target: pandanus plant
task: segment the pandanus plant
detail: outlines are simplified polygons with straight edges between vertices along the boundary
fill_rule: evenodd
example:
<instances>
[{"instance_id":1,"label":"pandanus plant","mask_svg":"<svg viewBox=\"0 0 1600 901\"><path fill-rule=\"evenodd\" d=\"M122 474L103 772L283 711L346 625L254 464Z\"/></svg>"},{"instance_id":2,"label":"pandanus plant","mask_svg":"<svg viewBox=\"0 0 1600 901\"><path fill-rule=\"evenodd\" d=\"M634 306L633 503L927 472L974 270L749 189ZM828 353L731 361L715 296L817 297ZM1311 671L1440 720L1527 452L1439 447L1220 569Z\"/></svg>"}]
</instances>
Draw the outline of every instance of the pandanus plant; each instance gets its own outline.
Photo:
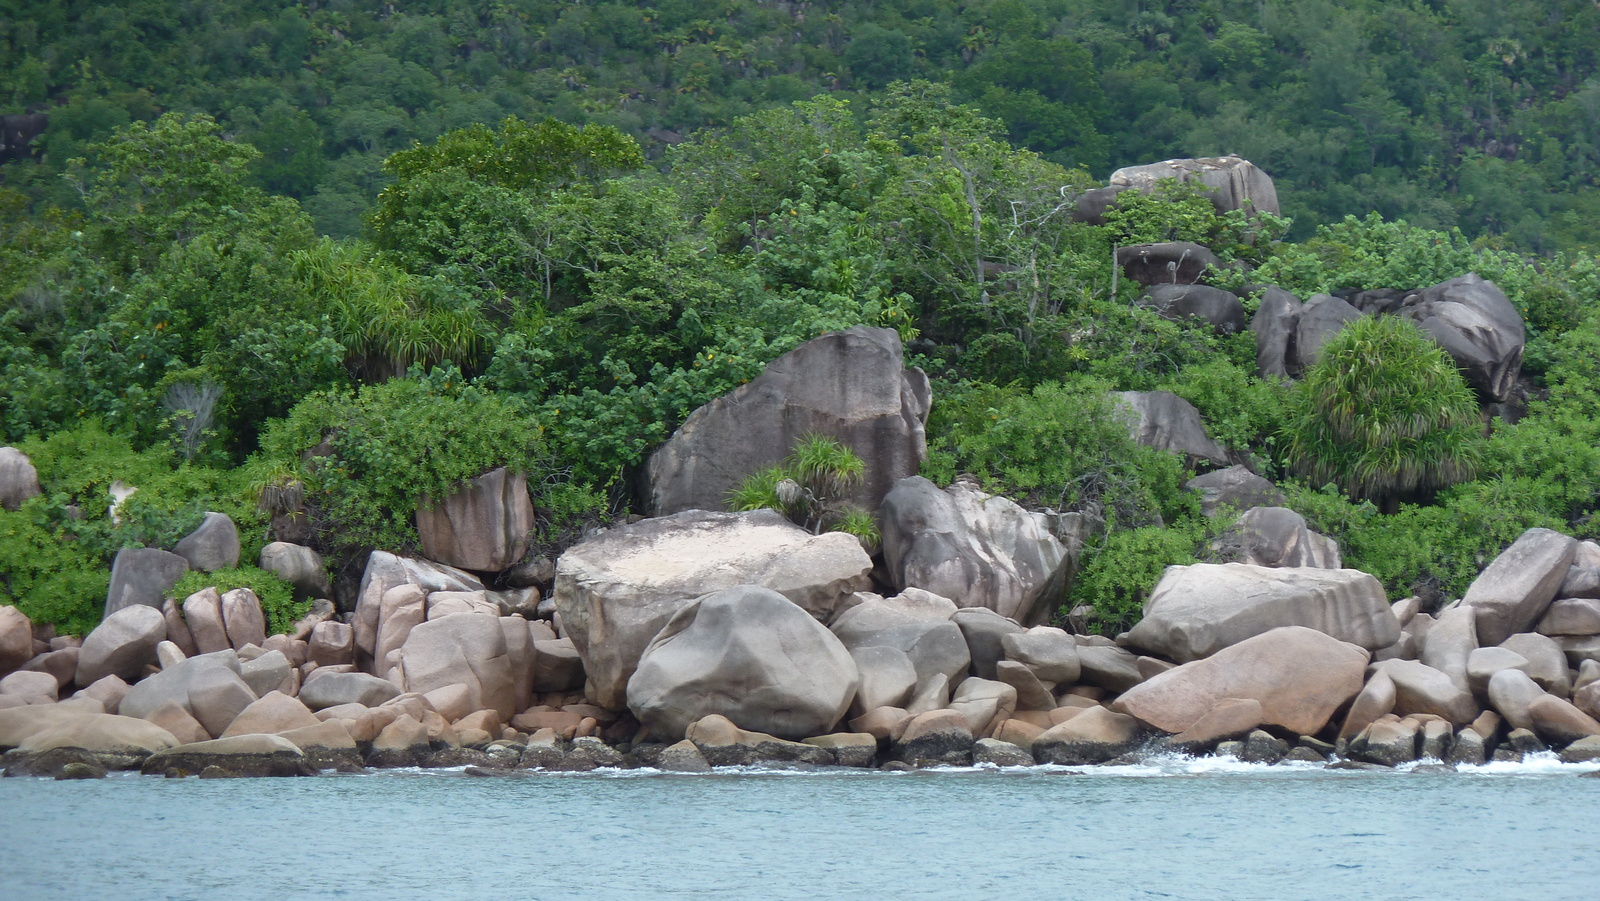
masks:
<instances>
[{"instance_id":1,"label":"pandanus plant","mask_svg":"<svg viewBox=\"0 0 1600 901\"><path fill-rule=\"evenodd\" d=\"M1296 470L1315 484L1334 484L1352 498L1372 500L1385 512L1394 512L1402 499L1417 498L1475 476L1481 462L1481 427L1477 401L1450 357L1412 322L1392 315L1357 319L1332 338L1294 391L1291 416L1282 433L1286 454Z\"/></svg>"},{"instance_id":2,"label":"pandanus plant","mask_svg":"<svg viewBox=\"0 0 1600 901\"><path fill-rule=\"evenodd\" d=\"M856 536L869 551L875 549L880 536L875 520L870 513L843 500L844 496L861 484L865 475L865 463L848 447L833 438L813 433L805 436L795 445L789 457L780 464L754 473L729 494L729 504L735 512L771 508L781 512L799 525L813 532L842 531Z\"/></svg>"}]
</instances>

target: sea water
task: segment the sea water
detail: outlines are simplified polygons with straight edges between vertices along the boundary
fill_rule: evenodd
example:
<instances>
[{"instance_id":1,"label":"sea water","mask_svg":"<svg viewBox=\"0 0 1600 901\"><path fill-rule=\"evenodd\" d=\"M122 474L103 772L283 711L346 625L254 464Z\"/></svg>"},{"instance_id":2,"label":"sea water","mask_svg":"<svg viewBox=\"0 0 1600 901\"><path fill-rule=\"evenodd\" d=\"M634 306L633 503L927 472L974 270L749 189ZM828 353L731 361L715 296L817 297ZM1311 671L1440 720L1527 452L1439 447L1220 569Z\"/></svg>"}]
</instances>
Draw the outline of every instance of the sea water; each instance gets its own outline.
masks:
<instances>
[{"instance_id":1,"label":"sea water","mask_svg":"<svg viewBox=\"0 0 1600 901\"><path fill-rule=\"evenodd\" d=\"M98 781L0 779L0 899L636 899L977 899L1600 899L1600 778L1579 778L1599 766L1562 764L1549 757L1447 773L1338 771L1311 764L1256 766L1226 760L1171 758L1137 766L1009 769L978 768L907 772L730 769L704 775L675 775L646 770L476 778L458 770L416 770L298 779L171 780L122 774Z\"/></svg>"}]
</instances>

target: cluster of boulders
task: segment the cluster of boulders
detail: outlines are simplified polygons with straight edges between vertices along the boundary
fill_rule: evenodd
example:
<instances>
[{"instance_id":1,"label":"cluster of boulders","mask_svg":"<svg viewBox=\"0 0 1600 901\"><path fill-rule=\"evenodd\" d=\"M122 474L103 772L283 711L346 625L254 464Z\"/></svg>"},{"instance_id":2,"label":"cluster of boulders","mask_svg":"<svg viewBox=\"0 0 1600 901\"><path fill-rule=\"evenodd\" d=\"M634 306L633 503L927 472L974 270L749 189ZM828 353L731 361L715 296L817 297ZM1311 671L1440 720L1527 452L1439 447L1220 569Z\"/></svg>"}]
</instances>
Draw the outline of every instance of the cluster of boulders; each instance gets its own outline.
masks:
<instances>
[{"instance_id":1,"label":"cluster of boulders","mask_svg":"<svg viewBox=\"0 0 1600 901\"><path fill-rule=\"evenodd\" d=\"M1047 626L1069 589L1087 524L1080 515L1029 511L964 481L942 488L916 475L929 399L921 373L900 368L898 339L888 330L854 329L800 347L748 385L693 417L651 463L655 504L669 509L783 457L788 438L754 448L728 436L834 427L861 434L870 472L888 472L858 498L881 523L881 548L844 533L815 534L771 510L728 514L691 507L621 524L570 547L553 566L524 563L529 512L522 479L498 470L426 504L417 519L433 560L373 552L343 614L323 599L288 634L269 635L258 599L246 588L173 597L164 558L119 557L103 623L80 641L36 626L14 608L0 607L0 747L8 774L94 775L115 767L172 775L289 774L364 767L461 766L474 773L640 766L687 772L734 764L875 766L1093 764L1172 751L1385 766L1422 758L1473 764L1550 748L1569 760L1600 760L1600 547L1533 529L1491 564L1461 601L1427 614L1416 597L1392 603L1374 577L1342 566L1338 545L1311 530L1266 481L1236 465L1193 480L1206 512L1245 510L1212 549L1216 562L1169 568L1151 593L1140 622L1115 640ZM1185 417L1168 397L1123 396L1133 434L1151 445L1216 462L1221 450L1172 425ZM170 552L187 571L236 562L239 536L226 517L214 516ZM308 547L274 543L259 558L312 599L329 594L323 564ZM0 450L0 486L26 484L25 459ZM849 373L858 354L877 375L865 381Z\"/></svg>"}]
</instances>

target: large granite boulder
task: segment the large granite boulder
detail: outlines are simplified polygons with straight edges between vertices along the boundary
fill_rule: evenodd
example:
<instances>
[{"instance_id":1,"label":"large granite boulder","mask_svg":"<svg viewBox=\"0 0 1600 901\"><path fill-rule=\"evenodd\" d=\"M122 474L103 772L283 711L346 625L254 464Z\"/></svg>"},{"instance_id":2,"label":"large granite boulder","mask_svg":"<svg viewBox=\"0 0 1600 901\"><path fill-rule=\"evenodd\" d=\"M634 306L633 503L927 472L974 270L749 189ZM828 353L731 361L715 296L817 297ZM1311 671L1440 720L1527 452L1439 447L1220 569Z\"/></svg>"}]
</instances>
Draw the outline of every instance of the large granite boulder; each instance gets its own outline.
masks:
<instances>
[{"instance_id":1,"label":"large granite boulder","mask_svg":"<svg viewBox=\"0 0 1600 901\"><path fill-rule=\"evenodd\" d=\"M1310 530L1304 518L1295 511L1280 506L1258 506L1245 511L1228 531L1213 542L1213 548L1226 561L1269 567L1341 569L1341 557L1337 542Z\"/></svg>"},{"instance_id":2,"label":"large granite boulder","mask_svg":"<svg viewBox=\"0 0 1600 901\"><path fill-rule=\"evenodd\" d=\"M368 559L359 590L355 611L350 623L354 630L358 666L366 670L373 668L383 616L385 592L402 585L414 585L424 594L436 591L480 591L486 588L477 577L455 568L425 560L401 557L382 551L374 551Z\"/></svg>"},{"instance_id":3,"label":"large granite boulder","mask_svg":"<svg viewBox=\"0 0 1600 901\"><path fill-rule=\"evenodd\" d=\"M468 712L487 709L495 710L504 721L518 712L516 684L505 633L499 617L472 613L458 613L420 623L411 629L399 653L406 689L423 694L450 686L462 686L466 691Z\"/></svg>"},{"instance_id":4,"label":"large granite boulder","mask_svg":"<svg viewBox=\"0 0 1600 901\"><path fill-rule=\"evenodd\" d=\"M190 569L207 572L237 568L241 550L239 533L232 519L224 513L207 512L201 524L192 532L179 541L172 551L187 561Z\"/></svg>"},{"instance_id":5,"label":"large granite boulder","mask_svg":"<svg viewBox=\"0 0 1600 901\"><path fill-rule=\"evenodd\" d=\"M1437 342L1455 361L1469 384L1487 401L1498 402L1507 400L1519 374L1526 338L1525 324L1506 295L1494 284L1472 272L1424 289L1406 297L1397 314L1415 322Z\"/></svg>"},{"instance_id":6,"label":"large granite boulder","mask_svg":"<svg viewBox=\"0 0 1600 901\"><path fill-rule=\"evenodd\" d=\"M187 659L140 681L132 687L119 706L119 714L144 718L168 702L177 704L197 720L213 738L220 736L237 715L258 698L240 676L238 659L230 650Z\"/></svg>"},{"instance_id":7,"label":"large granite boulder","mask_svg":"<svg viewBox=\"0 0 1600 901\"><path fill-rule=\"evenodd\" d=\"M1127 690L1113 703L1113 709L1133 716L1165 732L1181 734L1224 699L1253 699L1261 702L1263 722L1308 735L1319 732L1337 710L1361 690L1369 655L1366 650L1310 628L1290 625L1248 638L1207 658L1177 666Z\"/></svg>"},{"instance_id":8,"label":"large granite boulder","mask_svg":"<svg viewBox=\"0 0 1600 901\"><path fill-rule=\"evenodd\" d=\"M1512 634L1528 631L1543 616L1568 572L1578 544L1575 538L1547 529L1535 528L1527 531L1492 561L1469 587L1462 600L1463 605L1475 608L1478 617L1477 628L1479 643L1484 646L1499 645Z\"/></svg>"},{"instance_id":9,"label":"large granite boulder","mask_svg":"<svg viewBox=\"0 0 1600 901\"><path fill-rule=\"evenodd\" d=\"M263 547L258 560L258 567L274 573L281 579L290 583L294 588L295 600L330 597L332 592L322 557L311 548L286 542L272 542Z\"/></svg>"},{"instance_id":10,"label":"large granite boulder","mask_svg":"<svg viewBox=\"0 0 1600 901\"><path fill-rule=\"evenodd\" d=\"M1135 750L1144 738L1144 731L1137 718L1100 707L1092 707L1049 729L1034 739L1030 750L1039 763L1063 765L1077 765L1102 763Z\"/></svg>"},{"instance_id":11,"label":"large granite boulder","mask_svg":"<svg viewBox=\"0 0 1600 901\"><path fill-rule=\"evenodd\" d=\"M591 699L610 710L626 707L626 686L644 650L674 615L703 595L740 585L757 585L776 591L819 621L829 621L844 598L869 586L872 562L854 537L840 532L814 536L770 509L743 513L720 513L692 510L611 529L570 548L558 561L553 598L562 623L584 663Z\"/></svg>"},{"instance_id":12,"label":"large granite boulder","mask_svg":"<svg viewBox=\"0 0 1600 901\"><path fill-rule=\"evenodd\" d=\"M1221 265L1221 259L1206 247L1189 242L1166 242L1118 247L1115 252L1115 260L1125 276L1136 283L1148 286L1164 284L1177 285L1191 285L1197 283L1205 274L1209 267Z\"/></svg>"},{"instance_id":13,"label":"large granite boulder","mask_svg":"<svg viewBox=\"0 0 1600 901\"><path fill-rule=\"evenodd\" d=\"M969 647L961 629L949 618L956 610L954 603L926 592L909 589L901 595L888 599L870 596L838 616L829 629L851 653L868 648L890 648L904 653L912 664L918 689L926 688L938 676L946 685L955 683L965 676L971 664Z\"/></svg>"},{"instance_id":14,"label":"large granite boulder","mask_svg":"<svg viewBox=\"0 0 1600 901\"><path fill-rule=\"evenodd\" d=\"M659 739L673 742L683 737L689 725L709 715L722 715L741 728L793 740L828 733L846 713L860 681L855 661L837 638L806 611L775 591L755 585L741 585L699 597L675 614L646 649L627 685L627 702L634 715Z\"/></svg>"},{"instance_id":15,"label":"large granite boulder","mask_svg":"<svg viewBox=\"0 0 1600 901\"><path fill-rule=\"evenodd\" d=\"M1108 185L1151 193L1164 179L1173 179L1181 183L1198 183L1208 189L1212 201L1219 212L1242 210L1248 213L1264 212L1278 214L1280 210L1274 182L1264 171L1248 160L1231 155L1222 157L1175 159L1118 169L1112 173Z\"/></svg>"},{"instance_id":16,"label":"large granite boulder","mask_svg":"<svg viewBox=\"0 0 1600 901\"><path fill-rule=\"evenodd\" d=\"M108 768L121 769L137 767L140 761L152 754L177 745L177 740L165 730L144 720L127 716L98 713L86 713L62 718L45 728L37 730L20 743L18 749L25 754L37 754L55 749L74 748L91 753Z\"/></svg>"},{"instance_id":17,"label":"large granite boulder","mask_svg":"<svg viewBox=\"0 0 1600 901\"><path fill-rule=\"evenodd\" d=\"M1204 285L1158 284L1152 286L1138 299L1137 304L1155 310L1162 318L1180 322L1190 319L1198 319L1210 325L1220 333L1230 334L1245 330L1246 316L1243 304L1238 296L1225 290Z\"/></svg>"},{"instance_id":18,"label":"large granite boulder","mask_svg":"<svg viewBox=\"0 0 1600 901\"><path fill-rule=\"evenodd\" d=\"M1539 621L1536 629L1540 634L1581 636L1600 634L1600 599L1592 597L1574 597L1568 596L1552 602L1544 615Z\"/></svg>"},{"instance_id":19,"label":"large granite boulder","mask_svg":"<svg viewBox=\"0 0 1600 901\"><path fill-rule=\"evenodd\" d=\"M962 482L941 490L925 478L916 476L899 481L884 499L880 513L884 562L890 581L898 588L916 587L953 600L959 607L984 607L1023 623L1038 623L1059 605L1068 587L1073 561L1040 516L1029 513L1007 498L992 496Z\"/></svg>"},{"instance_id":20,"label":"large granite boulder","mask_svg":"<svg viewBox=\"0 0 1600 901\"><path fill-rule=\"evenodd\" d=\"M1285 626L1304 626L1372 651L1399 641L1401 628L1377 579L1361 571L1306 568L1270 568L1238 563L1170 566L1145 603L1143 619L1128 633L1125 643L1184 663L1205 658L1248 639Z\"/></svg>"},{"instance_id":21,"label":"large granite boulder","mask_svg":"<svg viewBox=\"0 0 1600 901\"><path fill-rule=\"evenodd\" d=\"M377 707L401 695L400 689L387 680L364 673L354 672L335 672L320 668L306 679L298 694L298 699L313 711L353 704L368 708Z\"/></svg>"},{"instance_id":22,"label":"large granite boulder","mask_svg":"<svg viewBox=\"0 0 1600 901\"><path fill-rule=\"evenodd\" d=\"M668 441L652 455L649 463L650 507L657 516L693 509L718 510L725 508L728 495L751 474L781 462L801 439L813 434L827 436L850 448L866 464L864 481L847 499L873 511L896 481L916 473L926 454L925 425L931 402L930 382L920 369L904 369L902 344L895 330L860 326L811 340L769 364L763 374L725 396L697 409Z\"/></svg>"},{"instance_id":23,"label":"large granite boulder","mask_svg":"<svg viewBox=\"0 0 1600 901\"><path fill-rule=\"evenodd\" d=\"M1294 340L1294 360L1288 369L1291 375L1298 375L1314 366L1320 358L1323 346L1351 322L1362 317L1361 311L1342 299L1326 294L1316 294L1299 309Z\"/></svg>"},{"instance_id":24,"label":"large granite boulder","mask_svg":"<svg viewBox=\"0 0 1600 901\"><path fill-rule=\"evenodd\" d=\"M1270 286L1263 291L1257 311L1251 319L1250 326L1257 345L1257 365L1259 374L1264 377L1288 378L1297 370L1296 340L1302 303L1295 295L1281 288Z\"/></svg>"},{"instance_id":25,"label":"large granite boulder","mask_svg":"<svg viewBox=\"0 0 1600 901\"><path fill-rule=\"evenodd\" d=\"M1105 214L1115 203L1117 196L1123 192L1132 189L1128 186L1115 185L1087 190L1079 196L1071 213L1073 221L1099 225L1105 224Z\"/></svg>"},{"instance_id":26,"label":"large granite boulder","mask_svg":"<svg viewBox=\"0 0 1600 901\"><path fill-rule=\"evenodd\" d=\"M130 683L139 679L147 665L156 663L156 646L167 638L166 618L160 609L143 605L135 605L117 611L106 617L85 639L80 651L76 676L77 685L86 687L109 675L115 675Z\"/></svg>"},{"instance_id":27,"label":"large granite boulder","mask_svg":"<svg viewBox=\"0 0 1600 901\"><path fill-rule=\"evenodd\" d=\"M0 609L0 676L23 666L34 657L32 625L28 617L14 606L4 604Z\"/></svg>"},{"instance_id":28,"label":"large granite boulder","mask_svg":"<svg viewBox=\"0 0 1600 901\"><path fill-rule=\"evenodd\" d=\"M1440 612L1420 643L1418 659L1424 664L1445 673L1459 690L1472 691L1468 670L1469 658L1478 647L1475 610L1458 604ZM1553 649L1558 660L1562 657L1560 651Z\"/></svg>"},{"instance_id":29,"label":"large granite boulder","mask_svg":"<svg viewBox=\"0 0 1600 901\"><path fill-rule=\"evenodd\" d=\"M15 511L25 501L42 493L42 488L35 468L28 457L15 447L0 447L0 509Z\"/></svg>"},{"instance_id":30,"label":"large granite boulder","mask_svg":"<svg viewBox=\"0 0 1600 901\"><path fill-rule=\"evenodd\" d=\"M1228 458L1226 450L1206 433L1204 422L1198 410L1187 401L1173 393L1164 391L1138 392L1130 391L1113 394L1113 398L1125 419L1132 439L1142 445L1187 456L1219 465L1227 464Z\"/></svg>"},{"instance_id":31,"label":"large granite boulder","mask_svg":"<svg viewBox=\"0 0 1600 901\"><path fill-rule=\"evenodd\" d=\"M126 607L138 604L161 610L169 591L189 569L188 561L178 555L155 548L124 548L117 553L113 561L111 578L103 614L108 616Z\"/></svg>"},{"instance_id":32,"label":"large granite boulder","mask_svg":"<svg viewBox=\"0 0 1600 901\"><path fill-rule=\"evenodd\" d=\"M1448 674L1415 660L1385 660L1374 665L1375 671L1386 673L1395 684L1396 698L1393 712L1398 715L1427 714L1441 717L1459 726L1472 722L1481 711L1470 691L1457 686Z\"/></svg>"},{"instance_id":33,"label":"large granite boulder","mask_svg":"<svg viewBox=\"0 0 1600 901\"><path fill-rule=\"evenodd\" d=\"M506 569L520 561L529 549L529 536L534 526L534 510L528 493L525 476L500 467L462 484L439 501L426 496L419 500L415 516L416 525L426 557L454 567L483 572L495 572Z\"/></svg>"},{"instance_id":34,"label":"large granite boulder","mask_svg":"<svg viewBox=\"0 0 1600 901\"><path fill-rule=\"evenodd\" d=\"M1227 507L1238 513L1259 506L1281 506L1284 502L1284 496L1272 482L1252 472L1243 465L1234 465L1198 476L1185 483L1185 488L1201 494L1201 509L1204 516L1214 517Z\"/></svg>"}]
</instances>

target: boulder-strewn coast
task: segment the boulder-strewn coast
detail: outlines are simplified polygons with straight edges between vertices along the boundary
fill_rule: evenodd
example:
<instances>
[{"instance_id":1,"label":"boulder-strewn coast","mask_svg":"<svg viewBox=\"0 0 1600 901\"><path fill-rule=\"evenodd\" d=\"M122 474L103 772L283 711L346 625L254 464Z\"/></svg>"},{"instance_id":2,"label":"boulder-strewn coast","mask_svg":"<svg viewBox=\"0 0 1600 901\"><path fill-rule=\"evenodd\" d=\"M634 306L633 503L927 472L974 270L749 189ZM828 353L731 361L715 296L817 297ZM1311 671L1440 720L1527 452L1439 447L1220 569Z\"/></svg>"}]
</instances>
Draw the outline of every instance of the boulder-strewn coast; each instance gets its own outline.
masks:
<instances>
[{"instance_id":1,"label":"boulder-strewn coast","mask_svg":"<svg viewBox=\"0 0 1600 901\"><path fill-rule=\"evenodd\" d=\"M516 474L491 472L418 514L418 527L435 561L372 552L349 610L322 599L286 634L269 635L259 599L248 589L170 595L179 574L238 562L238 531L219 513L173 547L119 554L102 624L80 639L32 623L14 607L0 607L0 742L7 774L84 778L121 768L165 775L299 775L367 767L466 766L474 773L646 766L683 773L746 763L865 767L1118 763L1165 751L1384 767L1421 759L1471 765L1549 750L1572 762L1600 761L1600 545L1533 528L1486 565L1463 597L1424 610L1420 597L1388 598L1377 578L1342 566L1339 548L1240 469L1220 468L1192 484L1210 506L1241 511L1215 562L1170 567L1151 589L1139 622L1115 639L1050 626L1075 575L1086 523L1080 515L1033 512L962 480L943 488L916 474L930 402L922 373L898 365L899 341L891 330L857 328L802 345L736 394L695 415L652 464L654 498L695 497L692 484L771 464L793 435L756 454L736 436L774 421L872 436L859 447L874 476L858 493L881 525L880 542L804 528L772 510L735 513L689 509L621 524L574 544L550 567L524 565L528 494ZM1213 463L1203 422L1133 397L1139 440ZM258 559L312 597L328 592L321 562L309 548L277 542ZM7 499L40 490L25 455L0 450ZM1514 350L1485 356L1480 390L1494 397ZM1286 328L1259 329L1265 369L1298 367L1278 357ZM1493 298L1470 278L1420 297ZM868 380L850 362L861 353L880 371ZM515 565L524 587L506 588L501 571ZM1302 335L1295 361L1316 343Z\"/></svg>"}]
</instances>

